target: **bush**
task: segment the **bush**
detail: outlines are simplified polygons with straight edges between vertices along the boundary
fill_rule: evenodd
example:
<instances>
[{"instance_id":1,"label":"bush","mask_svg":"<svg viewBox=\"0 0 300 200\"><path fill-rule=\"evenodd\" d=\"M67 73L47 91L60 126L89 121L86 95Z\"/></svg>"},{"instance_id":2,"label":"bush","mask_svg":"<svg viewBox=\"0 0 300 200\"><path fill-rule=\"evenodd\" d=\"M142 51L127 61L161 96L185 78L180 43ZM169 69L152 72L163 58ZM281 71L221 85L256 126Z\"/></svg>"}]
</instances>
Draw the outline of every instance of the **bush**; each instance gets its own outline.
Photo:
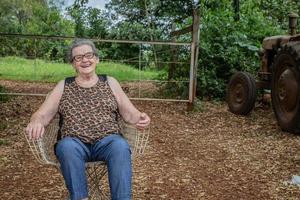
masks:
<instances>
[{"instance_id":1,"label":"bush","mask_svg":"<svg viewBox=\"0 0 300 200\"><path fill-rule=\"evenodd\" d=\"M282 32L279 26L267 18L257 5L251 2L244 2L241 5L240 21L234 21L233 10L230 4L226 4L226 0L223 0L218 7L211 8L203 7L202 10L200 36L200 48L198 74L197 96L200 98L207 97L217 99L223 99L225 95L225 91L227 83L231 75L236 71L247 71L254 74L258 71L260 62L258 54L263 39L268 36L281 34Z\"/></svg>"}]
</instances>

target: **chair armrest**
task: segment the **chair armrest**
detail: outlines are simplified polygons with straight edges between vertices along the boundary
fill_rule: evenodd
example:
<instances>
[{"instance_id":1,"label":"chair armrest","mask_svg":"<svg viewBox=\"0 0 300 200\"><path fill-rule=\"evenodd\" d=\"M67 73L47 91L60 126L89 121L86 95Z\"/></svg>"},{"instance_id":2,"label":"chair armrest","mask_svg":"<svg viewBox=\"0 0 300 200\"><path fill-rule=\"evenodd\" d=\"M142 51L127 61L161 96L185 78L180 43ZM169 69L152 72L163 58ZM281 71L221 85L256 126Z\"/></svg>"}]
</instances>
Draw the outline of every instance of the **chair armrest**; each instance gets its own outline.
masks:
<instances>
[{"instance_id":1,"label":"chair armrest","mask_svg":"<svg viewBox=\"0 0 300 200\"><path fill-rule=\"evenodd\" d=\"M54 150L54 146L57 140L57 136L59 127L58 125L58 121L55 117L47 127L45 127L45 131L43 135L40 139L36 140L31 140L25 132L26 131L23 132L26 140L29 146L29 147L35 158L40 164L47 164L54 165L58 166L58 162L55 155Z\"/></svg>"},{"instance_id":2,"label":"chair armrest","mask_svg":"<svg viewBox=\"0 0 300 200\"><path fill-rule=\"evenodd\" d=\"M143 154L148 143L148 141L150 133L150 126L142 130L141 129L137 129L135 126L125 123L124 122L122 129L122 133L125 138L126 138L130 146L132 151L132 155L135 156L141 155Z\"/></svg>"}]
</instances>

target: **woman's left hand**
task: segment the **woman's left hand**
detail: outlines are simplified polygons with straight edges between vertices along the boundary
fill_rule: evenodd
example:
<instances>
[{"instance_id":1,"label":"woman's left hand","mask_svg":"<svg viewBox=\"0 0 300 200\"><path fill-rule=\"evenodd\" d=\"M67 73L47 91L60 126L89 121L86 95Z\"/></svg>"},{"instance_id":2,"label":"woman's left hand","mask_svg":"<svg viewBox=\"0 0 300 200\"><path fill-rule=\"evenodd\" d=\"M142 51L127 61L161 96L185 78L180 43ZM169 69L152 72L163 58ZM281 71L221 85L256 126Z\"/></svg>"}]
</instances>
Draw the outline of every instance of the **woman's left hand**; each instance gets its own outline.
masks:
<instances>
[{"instance_id":1,"label":"woman's left hand","mask_svg":"<svg viewBox=\"0 0 300 200\"><path fill-rule=\"evenodd\" d=\"M149 116L145 113L142 113L141 112L140 117L137 123L135 124L137 128L142 129L146 128L150 123L150 121L151 121Z\"/></svg>"}]
</instances>

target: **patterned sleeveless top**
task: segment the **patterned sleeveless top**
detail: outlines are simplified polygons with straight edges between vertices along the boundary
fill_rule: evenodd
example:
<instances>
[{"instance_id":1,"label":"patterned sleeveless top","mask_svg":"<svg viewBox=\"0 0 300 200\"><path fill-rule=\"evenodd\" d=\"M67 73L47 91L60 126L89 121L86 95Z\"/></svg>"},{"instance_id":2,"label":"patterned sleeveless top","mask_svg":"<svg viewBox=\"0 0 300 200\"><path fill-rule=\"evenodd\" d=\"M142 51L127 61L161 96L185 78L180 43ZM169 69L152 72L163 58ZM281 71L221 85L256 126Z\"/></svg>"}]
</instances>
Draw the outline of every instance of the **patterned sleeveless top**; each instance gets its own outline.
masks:
<instances>
[{"instance_id":1,"label":"patterned sleeveless top","mask_svg":"<svg viewBox=\"0 0 300 200\"><path fill-rule=\"evenodd\" d=\"M61 137L70 136L78 137L82 142L89 143L93 143L109 134L116 133L120 133L120 125L121 117L119 113L116 99L106 79L106 75L100 75L97 84L89 88L85 88L78 85L75 80L75 77L66 78L65 81L64 91L60 101L58 111L60 115L60 131Z\"/></svg>"}]
</instances>

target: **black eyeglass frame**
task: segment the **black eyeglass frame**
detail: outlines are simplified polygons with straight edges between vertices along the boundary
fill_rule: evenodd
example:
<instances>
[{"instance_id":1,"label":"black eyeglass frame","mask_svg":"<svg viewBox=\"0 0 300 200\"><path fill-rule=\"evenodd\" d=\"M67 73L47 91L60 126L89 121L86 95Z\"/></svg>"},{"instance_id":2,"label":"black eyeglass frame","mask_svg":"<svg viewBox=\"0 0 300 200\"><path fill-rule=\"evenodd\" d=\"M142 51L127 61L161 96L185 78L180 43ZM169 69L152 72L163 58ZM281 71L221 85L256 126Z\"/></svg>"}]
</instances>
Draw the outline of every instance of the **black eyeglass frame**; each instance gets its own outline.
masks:
<instances>
[{"instance_id":1,"label":"black eyeglass frame","mask_svg":"<svg viewBox=\"0 0 300 200\"><path fill-rule=\"evenodd\" d=\"M93 52L88 52L82 55L79 55L73 56L72 61L76 60L74 61L79 62L80 62L84 59L82 58L91 59L93 58L97 55Z\"/></svg>"}]
</instances>

